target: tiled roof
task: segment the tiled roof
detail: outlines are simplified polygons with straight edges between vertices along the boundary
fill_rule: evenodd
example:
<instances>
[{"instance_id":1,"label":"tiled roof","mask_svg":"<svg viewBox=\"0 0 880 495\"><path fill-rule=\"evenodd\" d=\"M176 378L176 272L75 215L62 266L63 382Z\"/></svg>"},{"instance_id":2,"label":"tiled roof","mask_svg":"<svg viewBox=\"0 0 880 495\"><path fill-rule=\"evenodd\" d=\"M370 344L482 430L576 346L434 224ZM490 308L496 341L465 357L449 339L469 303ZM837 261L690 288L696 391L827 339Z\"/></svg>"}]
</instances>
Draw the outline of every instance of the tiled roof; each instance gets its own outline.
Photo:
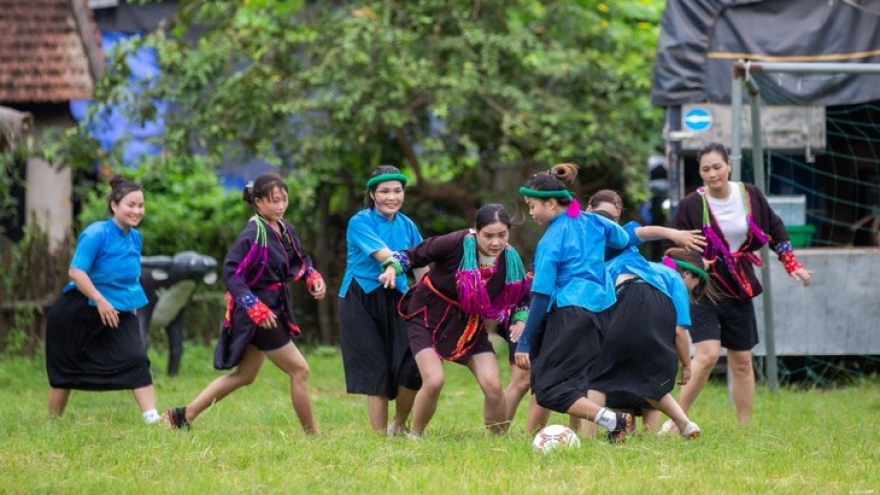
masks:
<instances>
[{"instance_id":1,"label":"tiled roof","mask_svg":"<svg viewBox=\"0 0 880 495\"><path fill-rule=\"evenodd\" d=\"M100 36L91 11L87 6L87 0L0 0L0 102L60 102L91 97L95 82L103 70L103 55L100 50Z\"/></svg>"}]
</instances>

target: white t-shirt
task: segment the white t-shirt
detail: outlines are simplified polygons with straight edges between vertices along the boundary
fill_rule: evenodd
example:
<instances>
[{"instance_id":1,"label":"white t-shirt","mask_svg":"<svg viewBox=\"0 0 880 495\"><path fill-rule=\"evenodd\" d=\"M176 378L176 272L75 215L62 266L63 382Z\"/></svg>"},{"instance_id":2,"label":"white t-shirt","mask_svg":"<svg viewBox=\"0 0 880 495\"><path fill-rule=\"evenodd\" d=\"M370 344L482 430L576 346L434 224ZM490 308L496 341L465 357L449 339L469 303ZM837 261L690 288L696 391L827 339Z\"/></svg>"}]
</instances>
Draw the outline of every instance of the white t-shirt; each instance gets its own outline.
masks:
<instances>
[{"instance_id":1,"label":"white t-shirt","mask_svg":"<svg viewBox=\"0 0 880 495\"><path fill-rule=\"evenodd\" d=\"M727 241L731 252L736 252L747 241L748 227L746 216L746 210L739 182L729 181L730 193L727 198L717 199L706 193L706 198L712 214L718 223L724 237Z\"/></svg>"}]
</instances>

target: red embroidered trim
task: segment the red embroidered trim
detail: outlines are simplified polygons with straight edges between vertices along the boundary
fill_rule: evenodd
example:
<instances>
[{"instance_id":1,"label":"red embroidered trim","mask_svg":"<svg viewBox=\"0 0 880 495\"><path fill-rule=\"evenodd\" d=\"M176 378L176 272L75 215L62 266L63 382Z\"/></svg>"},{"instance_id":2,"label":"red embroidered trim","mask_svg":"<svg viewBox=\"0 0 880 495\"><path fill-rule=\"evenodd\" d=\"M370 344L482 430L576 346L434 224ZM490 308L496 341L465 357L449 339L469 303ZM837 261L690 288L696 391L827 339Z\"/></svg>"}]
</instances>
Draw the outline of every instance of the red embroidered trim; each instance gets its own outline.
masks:
<instances>
[{"instance_id":1,"label":"red embroidered trim","mask_svg":"<svg viewBox=\"0 0 880 495\"><path fill-rule=\"evenodd\" d=\"M779 256L781 261L782 261L787 272L790 274L799 269L803 268L803 266L797 259L793 252L790 251L783 253Z\"/></svg>"},{"instance_id":2,"label":"red embroidered trim","mask_svg":"<svg viewBox=\"0 0 880 495\"><path fill-rule=\"evenodd\" d=\"M270 308L261 301L259 301L246 311L253 322L260 325L273 314Z\"/></svg>"}]
</instances>

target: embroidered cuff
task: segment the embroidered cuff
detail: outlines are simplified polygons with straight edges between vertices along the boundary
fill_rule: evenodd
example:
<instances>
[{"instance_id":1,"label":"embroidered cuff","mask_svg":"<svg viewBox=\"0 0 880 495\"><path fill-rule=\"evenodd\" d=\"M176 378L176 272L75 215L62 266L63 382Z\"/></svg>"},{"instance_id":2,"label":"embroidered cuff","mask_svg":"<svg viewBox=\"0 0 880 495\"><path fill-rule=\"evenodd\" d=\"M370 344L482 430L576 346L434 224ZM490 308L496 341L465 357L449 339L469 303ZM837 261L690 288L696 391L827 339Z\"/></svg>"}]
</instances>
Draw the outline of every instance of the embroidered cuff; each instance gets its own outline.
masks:
<instances>
[{"instance_id":1,"label":"embroidered cuff","mask_svg":"<svg viewBox=\"0 0 880 495\"><path fill-rule=\"evenodd\" d=\"M260 301L251 293L249 292L235 299L237 303L247 309L249 309L258 303Z\"/></svg>"},{"instance_id":2,"label":"embroidered cuff","mask_svg":"<svg viewBox=\"0 0 880 495\"><path fill-rule=\"evenodd\" d=\"M247 309L247 312L252 321L258 325L260 325L273 314L270 308L260 301L258 301L255 305Z\"/></svg>"},{"instance_id":3,"label":"embroidered cuff","mask_svg":"<svg viewBox=\"0 0 880 495\"><path fill-rule=\"evenodd\" d=\"M524 322L528 319L528 307L525 308L518 308L513 314L511 318L511 323Z\"/></svg>"},{"instance_id":4,"label":"embroidered cuff","mask_svg":"<svg viewBox=\"0 0 880 495\"><path fill-rule=\"evenodd\" d=\"M786 241L775 244L774 249L777 255L781 258L783 254L788 253L792 253L793 249L790 241Z\"/></svg>"},{"instance_id":5,"label":"embroidered cuff","mask_svg":"<svg viewBox=\"0 0 880 495\"><path fill-rule=\"evenodd\" d=\"M245 308L248 315L254 323L258 325L262 324L272 313L269 307L268 307L250 292L236 299L236 302Z\"/></svg>"},{"instance_id":6,"label":"embroidered cuff","mask_svg":"<svg viewBox=\"0 0 880 495\"><path fill-rule=\"evenodd\" d=\"M803 268L803 266L797 259L793 252L789 251L780 255L780 260L782 261L787 272L790 274L799 269Z\"/></svg>"}]
</instances>

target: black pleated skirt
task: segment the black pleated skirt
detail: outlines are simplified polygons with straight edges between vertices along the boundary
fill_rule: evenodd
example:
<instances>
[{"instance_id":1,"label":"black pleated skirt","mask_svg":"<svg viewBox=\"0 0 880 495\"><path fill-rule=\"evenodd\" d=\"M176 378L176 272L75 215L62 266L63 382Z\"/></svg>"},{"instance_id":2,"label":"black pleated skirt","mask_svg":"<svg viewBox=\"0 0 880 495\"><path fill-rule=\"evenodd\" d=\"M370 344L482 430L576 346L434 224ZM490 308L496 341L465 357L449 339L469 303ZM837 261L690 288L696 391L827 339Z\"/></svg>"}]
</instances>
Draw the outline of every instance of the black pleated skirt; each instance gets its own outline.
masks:
<instances>
[{"instance_id":1,"label":"black pleated skirt","mask_svg":"<svg viewBox=\"0 0 880 495\"><path fill-rule=\"evenodd\" d=\"M46 366L50 386L54 388L99 391L136 389L152 384L150 365L136 315L130 312L119 314L119 328L111 328L103 325L96 307L89 305L87 297L77 290L72 290L60 296L49 311L46 332Z\"/></svg>"},{"instance_id":2,"label":"black pleated skirt","mask_svg":"<svg viewBox=\"0 0 880 495\"><path fill-rule=\"evenodd\" d=\"M398 303L402 296L398 290L379 288L367 294L356 281L352 281L347 293L340 301L341 345L347 392L353 394L384 396L391 400L396 399L398 386L416 390L422 386L421 378L411 350L405 322L398 312Z\"/></svg>"},{"instance_id":3,"label":"black pleated skirt","mask_svg":"<svg viewBox=\"0 0 880 495\"><path fill-rule=\"evenodd\" d=\"M645 282L628 283L618 291L617 300L609 316L605 337L598 361L590 373L589 388L606 392L621 391L630 393L636 396L658 400L674 389L677 370L677 354L675 348L676 313L671 299L660 291Z\"/></svg>"}]
</instances>

